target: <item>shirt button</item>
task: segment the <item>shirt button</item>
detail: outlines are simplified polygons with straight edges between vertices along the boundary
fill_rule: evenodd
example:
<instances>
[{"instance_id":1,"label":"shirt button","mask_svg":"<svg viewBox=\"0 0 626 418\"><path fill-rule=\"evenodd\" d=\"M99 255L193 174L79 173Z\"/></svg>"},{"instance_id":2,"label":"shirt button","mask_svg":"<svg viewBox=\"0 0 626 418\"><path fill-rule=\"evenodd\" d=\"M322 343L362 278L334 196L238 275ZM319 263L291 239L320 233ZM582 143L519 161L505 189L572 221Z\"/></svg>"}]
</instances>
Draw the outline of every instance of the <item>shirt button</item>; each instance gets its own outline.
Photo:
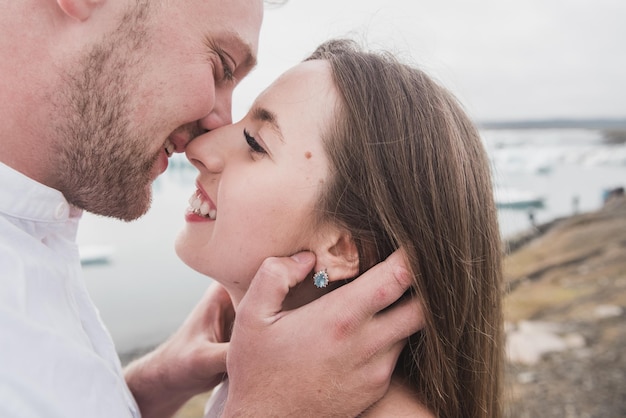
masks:
<instances>
[{"instance_id":1,"label":"shirt button","mask_svg":"<svg viewBox=\"0 0 626 418\"><path fill-rule=\"evenodd\" d=\"M69 213L69 205L66 203L60 203L57 207L55 211L55 218L59 220L68 217Z\"/></svg>"}]
</instances>

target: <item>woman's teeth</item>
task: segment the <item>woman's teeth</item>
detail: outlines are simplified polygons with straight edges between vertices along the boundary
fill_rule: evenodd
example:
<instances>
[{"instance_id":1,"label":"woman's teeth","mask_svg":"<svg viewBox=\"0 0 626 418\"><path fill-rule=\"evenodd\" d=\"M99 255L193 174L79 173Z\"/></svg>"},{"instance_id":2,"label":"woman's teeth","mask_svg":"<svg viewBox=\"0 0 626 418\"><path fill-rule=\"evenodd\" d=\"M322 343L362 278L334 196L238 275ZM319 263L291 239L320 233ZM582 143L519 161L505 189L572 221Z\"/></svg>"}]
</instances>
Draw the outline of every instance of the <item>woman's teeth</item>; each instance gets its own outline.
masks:
<instances>
[{"instance_id":1,"label":"woman's teeth","mask_svg":"<svg viewBox=\"0 0 626 418\"><path fill-rule=\"evenodd\" d=\"M209 218L215 221L216 217L216 210L210 208L209 202L203 202L198 194L193 194L189 201L190 207L192 212L198 215Z\"/></svg>"}]
</instances>

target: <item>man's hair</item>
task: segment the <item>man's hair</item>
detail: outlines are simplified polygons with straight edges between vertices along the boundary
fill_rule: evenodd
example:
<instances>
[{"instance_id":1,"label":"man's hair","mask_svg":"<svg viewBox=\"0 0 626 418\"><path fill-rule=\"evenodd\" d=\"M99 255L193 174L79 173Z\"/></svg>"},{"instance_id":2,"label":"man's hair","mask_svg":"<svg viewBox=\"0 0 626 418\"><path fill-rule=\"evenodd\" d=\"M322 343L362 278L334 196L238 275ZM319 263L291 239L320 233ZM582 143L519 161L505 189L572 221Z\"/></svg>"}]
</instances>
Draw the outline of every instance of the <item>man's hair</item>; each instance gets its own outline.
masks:
<instances>
[{"instance_id":1,"label":"man's hair","mask_svg":"<svg viewBox=\"0 0 626 418\"><path fill-rule=\"evenodd\" d=\"M322 192L318 210L320 221L329 221L349 229L359 250L360 270L364 271L399 248L404 250L408 267L414 278L412 293L423 306L426 319L426 328L413 336L398 363L424 403L439 417L500 417L500 386L502 369L501 246L488 159L477 130L451 94L418 69L403 64L388 53L363 52L353 41L335 40L321 45L307 60L320 59L329 61L334 83L339 92L340 100L335 120L323 137L330 164L330 186Z\"/></svg>"}]
</instances>

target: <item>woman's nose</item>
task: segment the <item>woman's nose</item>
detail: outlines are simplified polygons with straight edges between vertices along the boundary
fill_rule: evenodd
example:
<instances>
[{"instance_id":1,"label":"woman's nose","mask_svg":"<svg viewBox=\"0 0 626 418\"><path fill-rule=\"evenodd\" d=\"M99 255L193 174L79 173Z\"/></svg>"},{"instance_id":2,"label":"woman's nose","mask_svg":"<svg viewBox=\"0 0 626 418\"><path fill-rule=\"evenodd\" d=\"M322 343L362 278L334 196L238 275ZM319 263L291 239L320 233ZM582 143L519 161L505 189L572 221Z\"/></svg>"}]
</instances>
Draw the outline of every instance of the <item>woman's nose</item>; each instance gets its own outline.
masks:
<instances>
[{"instance_id":1,"label":"woman's nose","mask_svg":"<svg viewBox=\"0 0 626 418\"><path fill-rule=\"evenodd\" d=\"M188 159L198 170L213 173L218 173L223 170L225 162L224 150L220 148L219 134L223 134L220 129L203 134L193 139L187 146L185 151Z\"/></svg>"}]
</instances>

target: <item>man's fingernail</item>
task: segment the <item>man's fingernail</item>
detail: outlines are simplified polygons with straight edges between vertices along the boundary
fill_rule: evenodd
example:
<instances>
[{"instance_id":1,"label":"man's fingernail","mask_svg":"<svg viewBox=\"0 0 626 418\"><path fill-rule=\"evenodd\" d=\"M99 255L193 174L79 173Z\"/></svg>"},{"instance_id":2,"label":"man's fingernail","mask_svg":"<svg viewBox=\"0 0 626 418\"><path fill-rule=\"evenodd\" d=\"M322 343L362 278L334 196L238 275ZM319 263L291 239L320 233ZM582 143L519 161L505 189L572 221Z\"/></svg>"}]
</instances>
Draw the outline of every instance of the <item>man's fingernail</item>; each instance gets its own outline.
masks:
<instances>
[{"instance_id":1,"label":"man's fingernail","mask_svg":"<svg viewBox=\"0 0 626 418\"><path fill-rule=\"evenodd\" d=\"M301 264L308 264L314 261L314 254L310 252L301 252L291 256L292 259Z\"/></svg>"}]
</instances>

